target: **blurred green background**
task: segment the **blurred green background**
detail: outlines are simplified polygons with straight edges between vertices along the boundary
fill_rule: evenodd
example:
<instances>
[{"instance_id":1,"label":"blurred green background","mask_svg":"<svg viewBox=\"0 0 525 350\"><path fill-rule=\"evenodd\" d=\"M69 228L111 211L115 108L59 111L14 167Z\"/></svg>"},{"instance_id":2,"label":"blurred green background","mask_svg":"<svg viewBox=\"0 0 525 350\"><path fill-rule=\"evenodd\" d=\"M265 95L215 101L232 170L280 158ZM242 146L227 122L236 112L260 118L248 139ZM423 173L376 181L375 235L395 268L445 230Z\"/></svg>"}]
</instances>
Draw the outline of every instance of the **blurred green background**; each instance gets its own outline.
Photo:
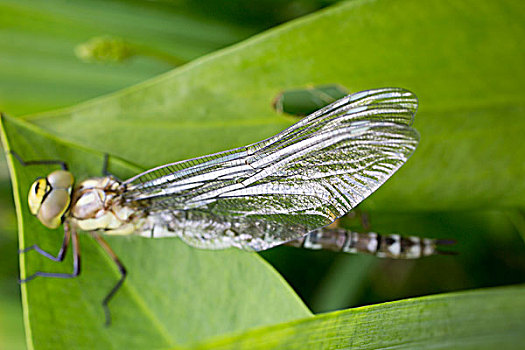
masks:
<instances>
[{"instance_id":1,"label":"blurred green background","mask_svg":"<svg viewBox=\"0 0 525 350\"><path fill-rule=\"evenodd\" d=\"M14 117L68 106L130 86L171 70L176 66L250 37L269 28L328 6L336 1L297 0L293 1L262 0L256 1L96 1L1 1L0 8L0 110ZM395 213L388 211L371 211L372 229L384 233L423 234L433 237L457 239L458 257L434 257L420 261L387 261L365 256L351 256L326 252L309 252L286 247L279 247L261 254L280 272L314 312L319 312L441 292L521 283L525 282L525 222L523 210L517 207L454 208L428 212ZM19 292L16 228L11 189L4 158L1 157L0 250L0 348L25 348ZM117 53L102 51L99 58L84 54L97 40L107 40L122 46ZM465 39L465 45L481 45L483 37ZM516 145L516 162L524 161L523 147ZM358 228L356 220L345 219L345 225ZM523 68L516 67L518 79ZM491 85L490 77L482 84ZM524 27L516 24L515 31ZM471 26L477 26L474 18Z\"/></svg>"}]
</instances>

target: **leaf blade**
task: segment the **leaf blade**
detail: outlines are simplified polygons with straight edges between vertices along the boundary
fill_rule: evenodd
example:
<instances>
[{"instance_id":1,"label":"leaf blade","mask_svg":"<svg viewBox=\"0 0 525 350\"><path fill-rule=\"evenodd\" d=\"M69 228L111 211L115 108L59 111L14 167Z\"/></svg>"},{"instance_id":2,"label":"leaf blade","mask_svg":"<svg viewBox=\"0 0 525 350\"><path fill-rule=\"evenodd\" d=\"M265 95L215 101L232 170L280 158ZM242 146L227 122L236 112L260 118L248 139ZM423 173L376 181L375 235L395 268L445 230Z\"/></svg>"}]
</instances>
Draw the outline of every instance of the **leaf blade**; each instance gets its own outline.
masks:
<instances>
[{"instance_id":1,"label":"leaf blade","mask_svg":"<svg viewBox=\"0 0 525 350\"><path fill-rule=\"evenodd\" d=\"M387 348L408 349L492 349L497 346L512 349L519 349L525 340L523 311L525 307L524 286L515 286L429 296L409 299L323 314L307 319L250 331L239 335L207 342L201 345L198 349L268 349L299 349L307 347L311 349L382 349Z\"/></svg>"}]
</instances>

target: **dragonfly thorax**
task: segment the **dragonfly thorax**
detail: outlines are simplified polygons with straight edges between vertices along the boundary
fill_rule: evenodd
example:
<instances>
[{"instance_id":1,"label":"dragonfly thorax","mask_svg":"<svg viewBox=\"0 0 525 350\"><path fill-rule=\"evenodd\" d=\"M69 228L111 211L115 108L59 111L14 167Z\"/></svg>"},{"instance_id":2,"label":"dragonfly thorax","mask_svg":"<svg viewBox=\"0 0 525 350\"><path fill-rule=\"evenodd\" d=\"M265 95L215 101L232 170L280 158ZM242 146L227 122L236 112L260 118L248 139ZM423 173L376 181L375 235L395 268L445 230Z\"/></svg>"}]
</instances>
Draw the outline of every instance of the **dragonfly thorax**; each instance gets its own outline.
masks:
<instances>
[{"instance_id":1,"label":"dragonfly thorax","mask_svg":"<svg viewBox=\"0 0 525 350\"><path fill-rule=\"evenodd\" d=\"M113 177L107 176L108 177L93 178L82 181L75 189L72 195L71 207L68 219L74 226L84 231L96 231L98 230L111 231L106 233L117 234L128 234L134 231L133 218L138 215L136 209L124 205L121 197L122 189L121 183Z\"/></svg>"}]
</instances>

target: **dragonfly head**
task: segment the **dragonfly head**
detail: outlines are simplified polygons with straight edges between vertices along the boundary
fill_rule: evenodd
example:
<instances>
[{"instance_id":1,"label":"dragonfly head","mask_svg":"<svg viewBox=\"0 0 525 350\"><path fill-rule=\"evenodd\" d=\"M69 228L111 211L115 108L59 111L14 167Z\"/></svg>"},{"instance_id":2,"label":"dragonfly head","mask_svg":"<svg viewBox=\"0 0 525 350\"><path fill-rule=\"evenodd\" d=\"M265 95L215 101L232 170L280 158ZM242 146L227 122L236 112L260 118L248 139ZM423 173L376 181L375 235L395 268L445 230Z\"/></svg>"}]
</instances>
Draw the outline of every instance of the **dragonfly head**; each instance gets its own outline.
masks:
<instances>
[{"instance_id":1,"label":"dragonfly head","mask_svg":"<svg viewBox=\"0 0 525 350\"><path fill-rule=\"evenodd\" d=\"M63 216L69 207L71 200L71 193L74 181L74 177L69 171L63 170L56 170L51 173L45 178L38 178L32 185L28 197L28 202L31 213L37 217L43 225L49 228L56 228L61 225Z\"/></svg>"}]
</instances>

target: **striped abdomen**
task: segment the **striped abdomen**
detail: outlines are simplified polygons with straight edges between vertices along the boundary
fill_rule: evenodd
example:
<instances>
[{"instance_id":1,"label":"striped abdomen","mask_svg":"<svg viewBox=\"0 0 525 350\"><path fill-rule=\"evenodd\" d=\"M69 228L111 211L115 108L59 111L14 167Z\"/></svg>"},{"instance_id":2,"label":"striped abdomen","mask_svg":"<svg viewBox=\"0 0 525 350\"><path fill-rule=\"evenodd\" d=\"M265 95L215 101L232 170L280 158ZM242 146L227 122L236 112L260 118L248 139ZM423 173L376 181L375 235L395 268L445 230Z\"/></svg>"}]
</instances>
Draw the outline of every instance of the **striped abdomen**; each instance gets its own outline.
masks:
<instances>
[{"instance_id":1,"label":"striped abdomen","mask_svg":"<svg viewBox=\"0 0 525 350\"><path fill-rule=\"evenodd\" d=\"M309 233L309 234L297 240L287 242L286 245L308 249L321 250L321 249L351 253L360 253L371 254L383 258L408 259L414 259L437 254L445 254L449 253L437 249L438 244L450 244L454 242L426 238L422 238L414 236L404 237L397 234L381 235L373 232L367 233L362 233L354 232L339 228L323 228Z\"/></svg>"}]
</instances>

